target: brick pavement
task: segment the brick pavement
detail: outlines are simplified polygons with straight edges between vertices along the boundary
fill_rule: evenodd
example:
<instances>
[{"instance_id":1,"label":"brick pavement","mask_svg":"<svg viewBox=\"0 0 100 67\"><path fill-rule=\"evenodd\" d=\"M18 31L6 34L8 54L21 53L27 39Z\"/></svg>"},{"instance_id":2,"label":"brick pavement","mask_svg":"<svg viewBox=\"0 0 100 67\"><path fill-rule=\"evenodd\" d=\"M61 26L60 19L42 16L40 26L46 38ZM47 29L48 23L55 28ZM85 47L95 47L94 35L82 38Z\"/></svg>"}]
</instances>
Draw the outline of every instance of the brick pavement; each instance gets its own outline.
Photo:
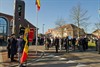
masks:
<instances>
[{"instance_id":1,"label":"brick pavement","mask_svg":"<svg viewBox=\"0 0 100 67\"><path fill-rule=\"evenodd\" d=\"M6 47L3 47L3 50L1 47L0 51L0 55L1 53L0 58L0 67L10 67L16 65L18 65L18 62L12 62L11 63L10 58L7 57L7 52ZM41 57L42 53L41 49L39 52L37 49L37 53L36 55L35 47L31 46L29 48L28 57L28 61L30 61L38 58ZM16 56L15 55L15 59L18 60Z\"/></svg>"}]
</instances>

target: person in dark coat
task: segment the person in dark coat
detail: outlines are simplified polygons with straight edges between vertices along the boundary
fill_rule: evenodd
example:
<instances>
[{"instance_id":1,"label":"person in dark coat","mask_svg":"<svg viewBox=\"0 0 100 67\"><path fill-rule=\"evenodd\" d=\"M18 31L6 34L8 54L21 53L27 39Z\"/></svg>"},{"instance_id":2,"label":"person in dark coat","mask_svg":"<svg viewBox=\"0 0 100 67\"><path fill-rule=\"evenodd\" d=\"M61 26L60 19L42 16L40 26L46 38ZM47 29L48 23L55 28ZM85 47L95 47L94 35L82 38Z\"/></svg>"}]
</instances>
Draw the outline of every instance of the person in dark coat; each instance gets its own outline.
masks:
<instances>
[{"instance_id":1,"label":"person in dark coat","mask_svg":"<svg viewBox=\"0 0 100 67\"><path fill-rule=\"evenodd\" d=\"M98 39L96 38L94 39L96 47L96 52L98 49L98 44L97 43Z\"/></svg>"},{"instance_id":2,"label":"person in dark coat","mask_svg":"<svg viewBox=\"0 0 100 67\"><path fill-rule=\"evenodd\" d=\"M71 39L74 50L75 52L75 50L76 38L74 37Z\"/></svg>"},{"instance_id":3,"label":"person in dark coat","mask_svg":"<svg viewBox=\"0 0 100 67\"><path fill-rule=\"evenodd\" d=\"M97 40L98 48L98 54L100 54L100 36L98 36L98 42Z\"/></svg>"},{"instance_id":4,"label":"person in dark coat","mask_svg":"<svg viewBox=\"0 0 100 67\"><path fill-rule=\"evenodd\" d=\"M79 47L80 51L86 51L86 47L85 40L83 36L82 35L79 39Z\"/></svg>"},{"instance_id":5,"label":"person in dark coat","mask_svg":"<svg viewBox=\"0 0 100 67\"><path fill-rule=\"evenodd\" d=\"M84 39L85 50L88 49L88 39L86 35Z\"/></svg>"},{"instance_id":6,"label":"person in dark coat","mask_svg":"<svg viewBox=\"0 0 100 67\"><path fill-rule=\"evenodd\" d=\"M59 45L59 38L57 36L55 39L55 45L56 53L58 53Z\"/></svg>"},{"instance_id":7,"label":"person in dark coat","mask_svg":"<svg viewBox=\"0 0 100 67\"><path fill-rule=\"evenodd\" d=\"M16 61L15 59L14 61L14 56L17 52L17 46L16 45L17 41L15 37L15 34L12 34L11 37L10 42L11 40L11 46L10 44L11 50L11 54L10 52L11 56L10 59L11 57L11 62Z\"/></svg>"},{"instance_id":8,"label":"person in dark coat","mask_svg":"<svg viewBox=\"0 0 100 67\"><path fill-rule=\"evenodd\" d=\"M83 51L86 51L86 43L84 37L82 40Z\"/></svg>"},{"instance_id":9,"label":"person in dark coat","mask_svg":"<svg viewBox=\"0 0 100 67\"><path fill-rule=\"evenodd\" d=\"M79 50L82 52L83 51L83 47L84 43L83 42L83 38L81 36L78 41L79 46Z\"/></svg>"},{"instance_id":10,"label":"person in dark coat","mask_svg":"<svg viewBox=\"0 0 100 67\"><path fill-rule=\"evenodd\" d=\"M8 58L10 58L10 57L11 53L10 55L11 51L11 40L10 42L11 36L8 36L7 43L7 48L8 54Z\"/></svg>"},{"instance_id":11,"label":"person in dark coat","mask_svg":"<svg viewBox=\"0 0 100 67\"><path fill-rule=\"evenodd\" d=\"M64 46L67 53L69 53L69 42L68 35L65 39L64 37Z\"/></svg>"},{"instance_id":12,"label":"person in dark coat","mask_svg":"<svg viewBox=\"0 0 100 67\"><path fill-rule=\"evenodd\" d=\"M49 50L49 38L45 38L45 49L48 50Z\"/></svg>"}]
</instances>

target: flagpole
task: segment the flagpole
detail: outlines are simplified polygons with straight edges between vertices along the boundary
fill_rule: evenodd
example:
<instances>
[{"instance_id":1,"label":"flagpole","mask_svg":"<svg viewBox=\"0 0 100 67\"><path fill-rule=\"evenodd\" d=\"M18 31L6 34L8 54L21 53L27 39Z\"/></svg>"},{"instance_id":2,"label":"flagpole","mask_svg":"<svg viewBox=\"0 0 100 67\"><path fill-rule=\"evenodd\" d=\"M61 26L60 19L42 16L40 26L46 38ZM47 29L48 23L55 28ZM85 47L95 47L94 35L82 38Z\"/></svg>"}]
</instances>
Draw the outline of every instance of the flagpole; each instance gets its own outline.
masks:
<instances>
[{"instance_id":1,"label":"flagpole","mask_svg":"<svg viewBox=\"0 0 100 67\"><path fill-rule=\"evenodd\" d=\"M99 16L98 17L100 18L100 1L98 0L98 14Z\"/></svg>"},{"instance_id":2,"label":"flagpole","mask_svg":"<svg viewBox=\"0 0 100 67\"><path fill-rule=\"evenodd\" d=\"M100 0L98 0L98 9L99 21L100 23ZM98 36L100 36L100 32L99 31Z\"/></svg>"},{"instance_id":3,"label":"flagpole","mask_svg":"<svg viewBox=\"0 0 100 67\"><path fill-rule=\"evenodd\" d=\"M37 55L37 51L38 39L38 10L36 5L36 20L37 18L36 23L36 53Z\"/></svg>"}]
</instances>

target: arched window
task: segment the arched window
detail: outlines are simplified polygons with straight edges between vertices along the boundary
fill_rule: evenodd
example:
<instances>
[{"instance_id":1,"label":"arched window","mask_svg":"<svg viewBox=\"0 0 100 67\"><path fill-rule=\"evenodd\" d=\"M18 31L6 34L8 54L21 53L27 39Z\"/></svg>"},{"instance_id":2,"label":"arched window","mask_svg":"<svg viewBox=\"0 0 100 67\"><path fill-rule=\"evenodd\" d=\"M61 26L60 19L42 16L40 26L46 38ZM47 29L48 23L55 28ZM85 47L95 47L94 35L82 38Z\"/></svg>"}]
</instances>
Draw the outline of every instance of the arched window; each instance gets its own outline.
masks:
<instances>
[{"instance_id":1,"label":"arched window","mask_svg":"<svg viewBox=\"0 0 100 67\"><path fill-rule=\"evenodd\" d=\"M7 21L3 18L0 17L0 34L6 35L6 31Z\"/></svg>"},{"instance_id":2,"label":"arched window","mask_svg":"<svg viewBox=\"0 0 100 67\"><path fill-rule=\"evenodd\" d=\"M0 39L2 39L4 41L8 40L7 39L7 32L8 34L7 30L8 32L7 28L8 30L7 26L8 28L8 23L6 19L2 17L0 17Z\"/></svg>"}]
</instances>

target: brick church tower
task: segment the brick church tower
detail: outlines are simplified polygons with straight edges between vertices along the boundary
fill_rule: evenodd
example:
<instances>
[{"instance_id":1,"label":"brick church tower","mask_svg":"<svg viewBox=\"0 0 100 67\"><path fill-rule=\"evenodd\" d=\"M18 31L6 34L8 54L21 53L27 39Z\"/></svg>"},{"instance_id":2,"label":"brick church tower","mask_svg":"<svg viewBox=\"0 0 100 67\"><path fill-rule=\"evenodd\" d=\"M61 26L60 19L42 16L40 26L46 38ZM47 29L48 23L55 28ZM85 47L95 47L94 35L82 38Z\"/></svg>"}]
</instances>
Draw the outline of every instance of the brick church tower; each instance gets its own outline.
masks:
<instances>
[{"instance_id":1,"label":"brick church tower","mask_svg":"<svg viewBox=\"0 0 100 67\"><path fill-rule=\"evenodd\" d=\"M12 29L13 33L19 34L19 29L20 23L24 23L25 15L25 4L23 0L15 0L14 5L14 11L13 24L13 31Z\"/></svg>"}]
</instances>

